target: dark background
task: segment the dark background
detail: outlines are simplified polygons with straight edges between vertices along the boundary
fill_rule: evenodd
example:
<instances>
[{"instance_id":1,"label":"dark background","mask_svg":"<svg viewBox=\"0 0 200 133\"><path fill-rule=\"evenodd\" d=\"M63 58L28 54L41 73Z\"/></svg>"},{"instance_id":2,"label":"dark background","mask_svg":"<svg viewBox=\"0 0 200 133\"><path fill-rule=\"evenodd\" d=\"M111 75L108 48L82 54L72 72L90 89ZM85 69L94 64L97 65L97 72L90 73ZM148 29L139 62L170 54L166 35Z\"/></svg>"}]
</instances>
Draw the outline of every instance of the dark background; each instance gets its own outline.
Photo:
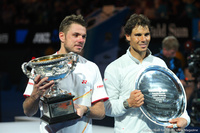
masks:
<instances>
[{"instance_id":1,"label":"dark background","mask_svg":"<svg viewBox=\"0 0 200 133\"><path fill-rule=\"evenodd\" d=\"M1 59L0 80L0 121L3 122L14 121L14 116L24 116L22 105L24 99L23 94L28 80L26 76L22 73L21 66L23 62L28 62L33 57L38 57L54 53L58 50L60 45L57 34L58 27L62 19L67 15L80 13L87 18L92 13L100 9L106 5L113 5L119 8L127 7L129 11L124 19L124 23L132 13L141 13L147 16L151 20L152 28L152 40L149 47L153 54L158 53L161 47L161 42L164 37L168 35L173 35L178 38L180 45L179 51L184 57L185 62L188 54L188 50L185 46L188 43L197 48L199 47L199 40L194 37L193 32L193 20L200 18L200 2L197 0L108 0L57 0L2 0L0 3L0 55ZM48 43L34 43L33 41L34 35L39 32L51 33L51 41ZM120 42L117 44L119 48L118 57L125 53L129 45L126 42L124 36L117 38ZM101 121L94 121L94 124L109 126L114 126L113 118L107 117ZM17 30L24 31L28 31L24 40L20 41L20 37L16 36ZM181 28L187 28L187 35L181 30ZM39 112L34 116L39 117ZM193 49L189 49L190 53ZM6 38L8 33L9 37ZM83 52L89 52L88 50ZM112 23L117 23L116 21ZM171 28L175 31L169 29Z\"/></svg>"}]
</instances>

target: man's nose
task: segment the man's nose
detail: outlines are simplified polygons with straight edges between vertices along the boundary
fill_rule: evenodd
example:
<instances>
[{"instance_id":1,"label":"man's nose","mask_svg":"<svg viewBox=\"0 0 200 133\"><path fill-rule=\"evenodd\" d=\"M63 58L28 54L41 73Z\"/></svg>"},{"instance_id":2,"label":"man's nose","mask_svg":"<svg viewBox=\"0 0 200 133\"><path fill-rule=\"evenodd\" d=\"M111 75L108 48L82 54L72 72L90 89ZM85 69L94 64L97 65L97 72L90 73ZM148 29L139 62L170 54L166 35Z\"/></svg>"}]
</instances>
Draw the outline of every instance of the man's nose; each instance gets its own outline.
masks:
<instances>
[{"instance_id":1,"label":"man's nose","mask_svg":"<svg viewBox=\"0 0 200 133\"><path fill-rule=\"evenodd\" d=\"M80 42L84 42L85 40L85 38L81 36L79 36L79 40Z\"/></svg>"},{"instance_id":2,"label":"man's nose","mask_svg":"<svg viewBox=\"0 0 200 133\"><path fill-rule=\"evenodd\" d=\"M146 38L143 34L140 38L141 41L146 41Z\"/></svg>"}]
</instances>

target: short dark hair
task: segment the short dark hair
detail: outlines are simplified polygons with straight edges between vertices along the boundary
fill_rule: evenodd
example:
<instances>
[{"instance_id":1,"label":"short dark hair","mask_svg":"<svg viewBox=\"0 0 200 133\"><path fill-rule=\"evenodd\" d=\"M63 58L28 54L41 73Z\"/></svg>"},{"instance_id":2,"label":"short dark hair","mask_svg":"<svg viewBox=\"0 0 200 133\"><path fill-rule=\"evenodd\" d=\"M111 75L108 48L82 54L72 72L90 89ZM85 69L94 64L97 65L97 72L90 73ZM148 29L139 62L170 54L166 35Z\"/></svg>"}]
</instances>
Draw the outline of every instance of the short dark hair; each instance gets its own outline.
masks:
<instances>
[{"instance_id":1,"label":"short dark hair","mask_svg":"<svg viewBox=\"0 0 200 133\"><path fill-rule=\"evenodd\" d=\"M74 15L67 16L63 19L59 27L59 32L64 32L65 34L68 30L71 24L75 24L73 23L79 24L85 27L87 27L87 24L84 19L82 15L76 15L72 14Z\"/></svg>"},{"instance_id":2,"label":"short dark hair","mask_svg":"<svg viewBox=\"0 0 200 133\"><path fill-rule=\"evenodd\" d=\"M140 25L144 27L144 26L148 26L148 27L151 32L150 25L150 20L145 16L141 14L132 14L126 23L124 27L125 34L130 35L132 33L132 29L136 28L135 27Z\"/></svg>"}]
</instances>

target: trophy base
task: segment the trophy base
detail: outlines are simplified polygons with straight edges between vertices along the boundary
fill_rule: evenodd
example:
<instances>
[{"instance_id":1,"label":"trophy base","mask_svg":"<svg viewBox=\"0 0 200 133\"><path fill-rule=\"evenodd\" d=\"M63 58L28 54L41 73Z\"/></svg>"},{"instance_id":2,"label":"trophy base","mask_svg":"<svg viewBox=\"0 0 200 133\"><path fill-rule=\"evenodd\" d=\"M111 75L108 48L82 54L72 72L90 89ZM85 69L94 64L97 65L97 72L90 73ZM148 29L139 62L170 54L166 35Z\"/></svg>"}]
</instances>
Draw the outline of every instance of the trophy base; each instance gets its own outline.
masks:
<instances>
[{"instance_id":1,"label":"trophy base","mask_svg":"<svg viewBox=\"0 0 200 133\"><path fill-rule=\"evenodd\" d=\"M57 117L52 118L46 117L48 116L43 115L40 119L50 125L53 124L54 124L67 121L80 118L80 116L75 113L71 114L70 114Z\"/></svg>"},{"instance_id":2,"label":"trophy base","mask_svg":"<svg viewBox=\"0 0 200 133\"><path fill-rule=\"evenodd\" d=\"M58 123L75 119L79 118L81 117L77 115L74 108L73 99L74 96L73 96L69 94L60 94L54 97L45 97L44 95L43 99L41 99L43 107L43 115L40 119L49 124L53 124Z\"/></svg>"}]
</instances>

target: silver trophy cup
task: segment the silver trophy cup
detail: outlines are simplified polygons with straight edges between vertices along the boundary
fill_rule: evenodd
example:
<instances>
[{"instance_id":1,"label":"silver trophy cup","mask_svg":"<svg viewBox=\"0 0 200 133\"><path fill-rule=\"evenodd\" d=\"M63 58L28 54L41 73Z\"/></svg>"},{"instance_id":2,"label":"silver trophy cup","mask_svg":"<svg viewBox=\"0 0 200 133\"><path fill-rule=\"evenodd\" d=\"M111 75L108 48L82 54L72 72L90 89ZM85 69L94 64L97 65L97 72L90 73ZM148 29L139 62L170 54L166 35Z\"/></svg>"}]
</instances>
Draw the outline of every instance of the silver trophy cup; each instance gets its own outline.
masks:
<instances>
[{"instance_id":1,"label":"silver trophy cup","mask_svg":"<svg viewBox=\"0 0 200 133\"><path fill-rule=\"evenodd\" d=\"M45 122L49 124L53 124L65 121L79 118L79 117L76 113L74 108L73 99L74 96L69 93L71 92L64 91L60 88L58 88L58 82L67 77L75 68L77 63L78 57L78 55L71 52L72 53L64 54L52 55L40 57L32 60L28 62L29 63L25 62L22 64L22 70L25 75L29 78L33 80L34 80L37 75L41 75L41 78L48 77L48 81L54 80L55 85L52 88L48 89L40 99L43 105L43 114L40 118Z\"/></svg>"},{"instance_id":2,"label":"silver trophy cup","mask_svg":"<svg viewBox=\"0 0 200 133\"><path fill-rule=\"evenodd\" d=\"M136 80L135 89L139 89L144 95L144 103L140 108L143 113L148 119L157 124L162 126L166 126L171 125L168 120L178 117L180 117L186 109L186 97L184 89L180 81L176 75L170 70L166 68L160 66L152 65L153 66L149 66L142 69L137 76Z\"/></svg>"}]
</instances>

